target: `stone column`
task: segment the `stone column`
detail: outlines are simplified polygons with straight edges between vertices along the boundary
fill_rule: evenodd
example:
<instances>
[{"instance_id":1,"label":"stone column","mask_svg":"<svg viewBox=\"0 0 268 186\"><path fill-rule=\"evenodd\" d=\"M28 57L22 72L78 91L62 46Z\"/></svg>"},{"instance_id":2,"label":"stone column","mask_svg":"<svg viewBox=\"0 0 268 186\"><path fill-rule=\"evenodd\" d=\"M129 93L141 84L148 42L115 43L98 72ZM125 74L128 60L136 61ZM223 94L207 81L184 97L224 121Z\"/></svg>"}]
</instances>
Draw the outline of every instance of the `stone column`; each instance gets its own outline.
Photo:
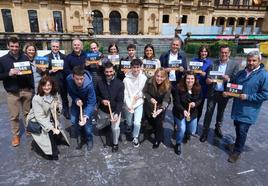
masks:
<instances>
[{"instance_id":1,"label":"stone column","mask_svg":"<svg viewBox=\"0 0 268 186\"><path fill-rule=\"evenodd\" d=\"M213 26L216 26L217 24L217 17L214 17L214 21Z\"/></svg>"},{"instance_id":2,"label":"stone column","mask_svg":"<svg viewBox=\"0 0 268 186\"><path fill-rule=\"evenodd\" d=\"M254 17L254 21L251 29L251 34L255 34L255 31L257 19Z\"/></svg>"},{"instance_id":3,"label":"stone column","mask_svg":"<svg viewBox=\"0 0 268 186\"><path fill-rule=\"evenodd\" d=\"M121 34L127 34L127 18L121 18Z\"/></svg>"},{"instance_id":4,"label":"stone column","mask_svg":"<svg viewBox=\"0 0 268 186\"><path fill-rule=\"evenodd\" d=\"M245 18L244 20L244 24L242 30L242 34L244 34L246 30L248 18Z\"/></svg>"},{"instance_id":5,"label":"stone column","mask_svg":"<svg viewBox=\"0 0 268 186\"><path fill-rule=\"evenodd\" d=\"M103 33L104 35L108 35L110 33L109 28L109 18L103 18Z\"/></svg>"},{"instance_id":6,"label":"stone column","mask_svg":"<svg viewBox=\"0 0 268 186\"><path fill-rule=\"evenodd\" d=\"M232 34L236 34L237 20L238 20L235 16L234 24L232 30Z\"/></svg>"},{"instance_id":7,"label":"stone column","mask_svg":"<svg viewBox=\"0 0 268 186\"><path fill-rule=\"evenodd\" d=\"M227 19L229 18L224 17L224 23L222 31L222 34L225 34L227 23Z\"/></svg>"}]
</instances>

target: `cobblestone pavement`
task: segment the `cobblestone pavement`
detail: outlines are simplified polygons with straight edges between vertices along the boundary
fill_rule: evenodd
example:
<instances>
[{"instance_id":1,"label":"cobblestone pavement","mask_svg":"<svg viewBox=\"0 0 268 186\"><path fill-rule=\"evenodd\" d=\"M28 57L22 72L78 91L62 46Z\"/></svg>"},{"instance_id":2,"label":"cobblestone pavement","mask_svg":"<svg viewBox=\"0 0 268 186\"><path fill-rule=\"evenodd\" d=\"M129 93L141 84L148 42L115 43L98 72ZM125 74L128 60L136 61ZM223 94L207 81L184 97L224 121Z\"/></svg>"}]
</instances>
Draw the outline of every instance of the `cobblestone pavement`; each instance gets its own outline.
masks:
<instances>
[{"instance_id":1,"label":"cobblestone pavement","mask_svg":"<svg viewBox=\"0 0 268 186\"><path fill-rule=\"evenodd\" d=\"M30 145L32 138L22 133L20 146L15 148L10 146L11 136L6 99L3 93L0 108L0 185L62 185L130 185L184 185L188 186L193 185L267 185L268 176L268 140L267 136L268 132L268 102L264 104L257 124L250 128L245 150L240 159L237 163L231 164L227 162L228 152L224 150L224 144L233 141L235 134L234 127L230 118L231 100L229 103L225 114L223 130L225 137L221 140L214 138L214 125L212 123L208 142L200 143L198 137L192 137L190 142L182 146L182 156L177 156L174 152L172 146L175 142L172 137L173 129L172 124L171 107L169 107L164 125L165 145L161 144L157 150L153 150L151 142L147 140L143 141L139 148L134 148L131 141L127 141L123 135L122 140L119 144L120 148L118 153L111 153L111 147L103 145L104 137L100 138L95 130L94 141L94 147L92 152L88 153L84 147L82 150L75 150L76 142L74 139L70 139L71 147L60 146L60 156L58 161L50 161L42 159L32 151ZM62 117L62 119L66 127L71 124ZM199 133L202 129L200 125Z\"/></svg>"}]
</instances>

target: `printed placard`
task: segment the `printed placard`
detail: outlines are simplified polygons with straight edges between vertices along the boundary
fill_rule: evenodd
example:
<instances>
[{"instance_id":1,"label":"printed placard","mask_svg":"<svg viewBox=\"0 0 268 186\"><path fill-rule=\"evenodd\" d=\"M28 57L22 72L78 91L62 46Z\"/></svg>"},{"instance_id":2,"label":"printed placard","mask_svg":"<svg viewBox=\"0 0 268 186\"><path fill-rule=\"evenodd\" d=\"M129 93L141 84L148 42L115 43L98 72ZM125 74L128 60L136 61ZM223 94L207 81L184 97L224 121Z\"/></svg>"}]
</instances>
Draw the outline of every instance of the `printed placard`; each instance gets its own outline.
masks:
<instances>
[{"instance_id":1,"label":"printed placard","mask_svg":"<svg viewBox=\"0 0 268 186\"><path fill-rule=\"evenodd\" d=\"M224 74L224 72L216 71L210 71L209 74L213 80L213 82L218 83L223 83L223 80L221 76L225 75Z\"/></svg>"},{"instance_id":2,"label":"printed placard","mask_svg":"<svg viewBox=\"0 0 268 186\"><path fill-rule=\"evenodd\" d=\"M23 75L32 74L31 65L30 67L30 62L28 61L24 61L22 62L16 62L12 64L14 64L14 68L20 71L18 75Z\"/></svg>"},{"instance_id":3,"label":"printed placard","mask_svg":"<svg viewBox=\"0 0 268 186\"><path fill-rule=\"evenodd\" d=\"M53 59L52 61L51 59L52 70L63 70L64 62L64 60L57 60Z\"/></svg>"},{"instance_id":4,"label":"printed placard","mask_svg":"<svg viewBox=\"0 0 268 186\"><path fill-rule=\"evenodd\" d=\"M124 60L122 61L121 62L121 71L123 71L125 73L129 71L131 67L131 64L130 66L131 61L128 61Z\"/></svg>"},{"instance_id":5,"label":"printed placard","mask_svg":"<svg viewBox=\"0 0 268 186\"><path fill-rule=\"evenodd\" d=\"M120 61L119 55L108 55L108 59L114 64L112 65L119 65L119 61Z\"/></svg>"},{"instance_id":6,"label":"printed placard","mask_svg":"<svg viewBox=\"0 0 268 186\"><path fill-rule=\"evenodd\" d=\"M172 60L174 61L169 61L169 65L168 63L170 69L173 70L179 70L180 65L181 67L182 61L183 60Z\"/></svg>"},{"instance_id":7,"label":"printed placard","mask_svg":"<svg viewBox=\"0 0 268 186\"><path fill-rule=\"evenodd\" d=\"M156 69L156 61L154 60L144 60L143 65L144 70L147 71L155 71Z\"/></svg>"},{"instance_id":8,"label":"printed placard","mask_svg":"<svg viewBox=\"0 0 268 186\"><path fill-rule=\"evenodd\" d=\"M227 82L226 93L227 95L233 97L240 97L240 96L242 93L243 85L228 83Z\"/></svg>"},{"instance_id":9,"label":"printed placard","mask_svg":"<svg viewBox=\"0 0 268 186\"><path fill-rule=\"evenodd\" d=\"M99 53L95 53L91 52L92 53L87 53L86 56L86 66L96 64L94 65L98 64L96 65L101 65L100 55Z\"/></svg>"},{"instance_id":10,"label":"printed placard","mask_svg":"<svg viewBox=\"0 0 268 186\"><path fill-rule=\"evenodd\" d=\"M48 68L48 60L49 60L47 56L36 56L35 59L35 66L38 68Z\"/></svg>"},{"instance_id":11,"label":"printed placard","mask_svg":"<svg viewBox=\"0 0 268 186\"><path fill-rule=\"evenodd\" d=\"M194 73L202 73L203 62L190 61L189 63L189 67L191 71L194 71Z\"/></svg>"}]
</instances>

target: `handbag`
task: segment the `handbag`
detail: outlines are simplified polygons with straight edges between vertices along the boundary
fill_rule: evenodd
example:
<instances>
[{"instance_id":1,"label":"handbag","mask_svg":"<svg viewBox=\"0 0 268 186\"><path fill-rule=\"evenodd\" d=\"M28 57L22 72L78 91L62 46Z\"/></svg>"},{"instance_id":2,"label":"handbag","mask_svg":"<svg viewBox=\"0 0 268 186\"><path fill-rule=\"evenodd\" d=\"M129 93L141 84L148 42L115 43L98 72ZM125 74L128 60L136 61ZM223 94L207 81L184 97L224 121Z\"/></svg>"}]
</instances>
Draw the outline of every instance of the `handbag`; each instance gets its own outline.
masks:
<instances>
[{"instance_id":1,"label":"handbag","mask_svg":"<svg viewBox=\"0 0 268 186\"><path fill-rule=\"evenodd\" d=\"M41 126L38 122L34 122L30 120L29 120L28 124L26 128L27 131L34 134L41 134L41 130L42 130Z\"/></svg>"},{"instance_id":2,"label":"handbag","mask_svg":"<svg viewBox=\"0 0 268 186\"><path fill-rule=\"evenodd\" d=\"M108 126L109 124L110 126L110 115L104 112L99 109L98 111L96 120L97 122L96 128L99 130L100 130Z\"/></svg>"}]
</instances>

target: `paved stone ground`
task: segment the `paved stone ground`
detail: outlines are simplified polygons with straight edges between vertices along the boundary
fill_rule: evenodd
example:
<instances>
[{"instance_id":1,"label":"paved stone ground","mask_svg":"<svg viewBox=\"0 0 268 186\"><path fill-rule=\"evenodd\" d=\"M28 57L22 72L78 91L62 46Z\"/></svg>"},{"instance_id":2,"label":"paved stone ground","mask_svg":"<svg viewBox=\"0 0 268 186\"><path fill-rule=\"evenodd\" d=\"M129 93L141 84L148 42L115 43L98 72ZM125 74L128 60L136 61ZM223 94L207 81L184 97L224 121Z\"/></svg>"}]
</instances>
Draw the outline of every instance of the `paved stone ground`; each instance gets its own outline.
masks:
<instances>
[{"instance_id":1,"label":"paved stone ground","mask_svg":"<svg viewBox=\"0 0 268 186\"><path fill-rule=\"evenodd\" d=\"M0 185L62 185L143 185L188 185L263 185L267 185L268 176L268 140L267 136L268 132L268 102L264 104L257 125L250 128L247 142L245 152L237 163L231 164L227 162L228 152L224 150L223 145L233 140L235 135L233 126L230 116L231 100L226 111L223 129L225 135L222 140L214 138L214 133L211 129L208 142L200 143L198 138L192 137L190 143L183 145L183 151L181 156L177 156L174 152L172 146L176 142L172 138L172 118L170 108L167 114L165 125L165 145L161 145L158 150L153 150L151 142L144 140L139 148L134 148L131 142L123 140L120 144L120 149L118 153L111 153L111 147L104 147L101 139L95 131L93 152L87 153L85 148L82 150L75 150L76 143L74 139L70 139L71 147L61 146L60 149L61 154L58 161L52 161L44 160L33 152L30 147L31 138L22 133L21 141L21 145L15 148L10 145L11 137L6 100L5 96L2 92L0 109ZM66 127L71 124L62 118ZM238 173L250 170L254 171L242 174Z\"/></svg>"}]
</instances>

